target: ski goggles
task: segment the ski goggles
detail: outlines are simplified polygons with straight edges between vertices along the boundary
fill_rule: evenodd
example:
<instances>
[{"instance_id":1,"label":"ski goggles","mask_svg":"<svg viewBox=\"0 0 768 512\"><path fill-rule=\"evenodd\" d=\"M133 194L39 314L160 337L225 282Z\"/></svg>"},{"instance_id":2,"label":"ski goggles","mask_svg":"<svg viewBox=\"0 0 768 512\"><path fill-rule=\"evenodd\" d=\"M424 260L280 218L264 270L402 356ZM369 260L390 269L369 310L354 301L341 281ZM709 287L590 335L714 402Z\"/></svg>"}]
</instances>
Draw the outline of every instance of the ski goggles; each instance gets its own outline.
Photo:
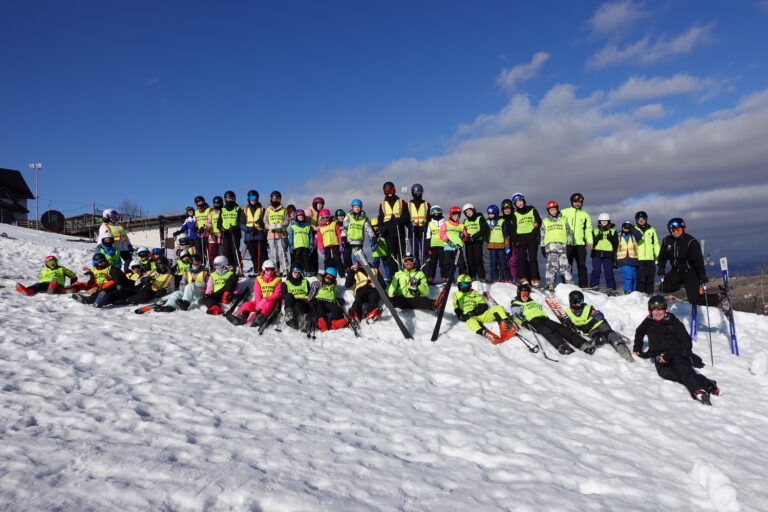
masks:
<instances>
[{"instance_id":1,"label":"ski goggles","mask_svg":"<svg viewBox=\"0 0 768 512\"><path fill-rule=\"evenodd\" d=\"M228 267L228 264L219 262L221 263L214 263L214 268L218 269L222 269Z\"/></svg>"},{"instance_id":2,"label":"ski goggles","mask_svg":"<svg viewBox=\"0 0 768 512\"><path fill-rule=\"evenodd\" d=\"M49 260L45 262L45 266L49 268L54 268L58 266L58 264L57 260L53 259L54 260Z\"/></svg>"},{"instance_id":3,"label":"ski goggles","mask_svg":"<svg viewBox=\"0 0 768 512\"><path fill-rule=\"evenodd\" d=\"M254 195L250 195L246 197L250 201L256 201L258 200L258 196Z\"/></svg>"},{"instance_id":4,"label":"ski goggles","mask_svg":"<svg viewBox=\"0 0 768 512\"><path fill-rule=\"evenodd\" d=\"M406 265L408 264L415 265L415 258L411 257L405 257L407 258L403 258L403 264Z\"/></svg>"},{"instance_id":5,"label":"ski goggles","mask_svg":"<svg viewBox=\"0 0 768 512\"><path fill-rule=\"evenodd\" d=\"M146 250L144 251L140 251L136 254L141 258L147 258L150 256L150 252Z\"/></svg>"},{"instance_id":6,"label":"ski goggles","mask_svg":"<svg viewBox=\"0 0 768 512\"><path fill-rule=\"evenodd\" d=\"M667 310L667 305L665 302L657 301L653 301L648 304L648 309L652 311L655 310Z\"/></svg>"},{"instance_id":7,"label":"ski goggles","mask_svg":"<svg viewBox=\"0 0 768 512\"><path fill-rule=\"evenodd\" d=\"M458 289L463 292L469 291L471 288L472 284L473 283L469 282L464 281L466 282L461 282L457 284Z\"/></svg>"},{"instance_id":8,"label":"ski goggles","mask_svg":"<svg viewBox=\"0 0 768 512\"><path fill-rule=\"evenodd\" d=\"M672 227L668 230L671 231L669 232L675 234L684 232L682 227Z\"/></svg>"},{"instance_id":9,"label":"ski goggles","mask_svg":"<svg viewBox=\"0 0 768 512\"><path fill-rule=\"evenodd\" d=\"M386 188L388 189L384 189L384 194L386 195L395 194L396 190L397 189L391 188Z\"/></svg>"}]
</instances>

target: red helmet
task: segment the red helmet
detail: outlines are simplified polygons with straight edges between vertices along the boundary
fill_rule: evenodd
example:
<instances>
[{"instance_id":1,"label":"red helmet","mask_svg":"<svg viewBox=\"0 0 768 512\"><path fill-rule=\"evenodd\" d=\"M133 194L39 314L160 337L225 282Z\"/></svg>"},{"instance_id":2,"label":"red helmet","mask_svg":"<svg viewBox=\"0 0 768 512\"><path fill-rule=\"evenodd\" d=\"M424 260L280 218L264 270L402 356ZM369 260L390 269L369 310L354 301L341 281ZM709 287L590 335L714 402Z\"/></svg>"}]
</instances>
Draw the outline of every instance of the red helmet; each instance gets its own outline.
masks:
<instances>
[{"instance_id":1,"label":"red helmet","mask_svg":"<svg viewBox=\"0 0 768 512\"><path fill-rule=\"evenodd\" d=\"M546 208L547 210L551 208L558 208L559 210L559 206L557 202L555 201L550 201L546 203Z\"/></svg>"},{"instance_id":2,"label":"red helmet","mask_svg":"<svg viewBox=\"0 0 768 512\"><path fill-rule=\"evenodd\" d=\"M326 217L330 218L331 217L331 213L329 210L324 208L325 209L320 210L319 213L319 217Z\"/></svg>"},{"instance_id":3,"label":"red helmet","mask_svg":"<svg viewBox=\"0 0 768 512\"><path fill-rule=\"evenodd\" d=\"M455 214L461 214L461 209L457 206L453 206L455 207L451 207L449 211L449 216L451 216Z\"/></svg>"},{"instance_id":4,"label":"red helmet","mask_svg":"<svg viewBox=\"0 0 768 512\"><path fill-rule=\"evenodd\" d=\"M312 203L313 206L318 203L322 203L324 204L325 202L323 198L318 196L318 197L313 198Z\"/></svg>"}]
</instances>

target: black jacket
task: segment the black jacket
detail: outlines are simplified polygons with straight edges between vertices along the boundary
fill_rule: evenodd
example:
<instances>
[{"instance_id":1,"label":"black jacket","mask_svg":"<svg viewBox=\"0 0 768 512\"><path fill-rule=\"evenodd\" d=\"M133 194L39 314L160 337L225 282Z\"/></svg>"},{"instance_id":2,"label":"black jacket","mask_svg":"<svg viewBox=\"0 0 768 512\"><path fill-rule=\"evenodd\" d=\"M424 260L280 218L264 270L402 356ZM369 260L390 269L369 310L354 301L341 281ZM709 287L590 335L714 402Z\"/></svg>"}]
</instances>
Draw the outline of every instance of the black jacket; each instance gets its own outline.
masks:
<instances>
[{"instance_id":1,"label":"black jacket","mask_svg":"<svg viewBox=\"0 0 768 512\"><path fill-rule=\"evenodd\" d=\"M378 217L381 235L390 238L398 237L398 230L403 240L405 236L407 226L410 226L410 214L408 208L408 202L402 201L401 214L399 218L394 217L385 222L384 215L383 203L386 202L393 207L397 201L401 200L396 194L385 198L379 206L379 210Z\"/></svg>"},{"instance_id":2,"label":"black jacket","mask_svg":"<svg viewBox=\"0 0 768 512\"><path fill-rule=\"evenodd\" d=\"M661 321L654 321L650 315L636 328L633 351L641 353L643 345L643 339L647 335L649 342L648 353L655 356L664 353L667 360L676 355L687 357L691 355L692 345L689 334L682 322L671 313L667 313Z\"/></svg>"},{"instance_id":3,"label":"black jacket","mask_svg":"<svg viewBox=\"0 0 768 512\"><path fill-rule=\"evenodd\" d=\"M658 258L658 268L664 270L668 261L673 269L679 272L685 272L694 271L700 279L706 275L704 264L704 260L700 244L697 239L684 232L680 238L676 238L671 235L666 236L662 241L660 251Z\"/></svg>"},{"instance_id":4,"label":"black jacket","mask_svg":"<svg viewBox=\"0 0 768 512\"><path fill-rule=\"evenodd\" d=\"M522 215L529 213L533 209L534 224L535 223L533 231L527 234L521 234L517 233L517 223L515 222L513 231L511 231L511 237L513 242L519 242L525 240L532 239L540 243L540 227L542 223L542 220L537 210L532 206L527 204L522 208L514 210Z\"/></svg>"}]
</instances>

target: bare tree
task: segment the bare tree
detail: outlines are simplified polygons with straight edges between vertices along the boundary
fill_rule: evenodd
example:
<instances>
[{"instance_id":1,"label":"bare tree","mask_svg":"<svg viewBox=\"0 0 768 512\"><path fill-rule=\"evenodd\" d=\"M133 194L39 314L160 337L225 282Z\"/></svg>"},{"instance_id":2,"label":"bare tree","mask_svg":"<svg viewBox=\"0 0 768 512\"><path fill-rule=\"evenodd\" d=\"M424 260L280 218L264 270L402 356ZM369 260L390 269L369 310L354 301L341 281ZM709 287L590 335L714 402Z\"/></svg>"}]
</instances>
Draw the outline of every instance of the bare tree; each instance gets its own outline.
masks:
<instances>
[{"instance_id":1,"label":"bare tree","mask_svg":"<svg viewBox=\"0 0 768 512\"><path fill-rule=\"evenodd\" d=\"M122 217L132 219L136 218L140 218L144 216L144 211L136 201L125 199L119 204L117 209L119 213Z\"/></svg>"}]
</instances>

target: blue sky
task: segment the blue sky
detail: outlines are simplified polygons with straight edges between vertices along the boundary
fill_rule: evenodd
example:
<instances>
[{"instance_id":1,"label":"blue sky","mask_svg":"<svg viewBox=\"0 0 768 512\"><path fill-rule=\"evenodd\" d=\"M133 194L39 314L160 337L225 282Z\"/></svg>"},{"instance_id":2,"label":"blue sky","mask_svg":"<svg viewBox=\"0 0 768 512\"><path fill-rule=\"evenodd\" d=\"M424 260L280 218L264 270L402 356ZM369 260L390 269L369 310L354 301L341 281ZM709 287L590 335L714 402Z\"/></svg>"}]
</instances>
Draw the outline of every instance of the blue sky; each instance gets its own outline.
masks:
<instances>
[{"instance_id":1,"label":"blue sky","mask_svg":"<svg viewBox=\"0 0 768 512\"><path fill-rule=\"evenodd\" d=\"M553 198L564 204L575 189L587 195L587 209L625 216L646 208L657 226L678 213L700 223L698 232L717 242L712 245L744 260L765 257L766 242L738 244L730 227L744 215L735 207L729 216L712 210L711 197L737 202L765 192L766 148L752 135L768 132L768 68L763 54L768 44L768 2L667 1L653 2L290 2L25 2L0 4L0 102L0 167L21 169L33 185L28 162L41 161L41 211L51 206L69 215L84 212L92 201L104 208L130 198L156 214L189 205L193 196L256 188L265 196L275 187L301 206L318 193L340 208L357 196L370 204L380 198L381 182L392 178L400 186L421 181L431 202L488 205L521 190L538 206Z\"/></svg>"}]
</instances>

